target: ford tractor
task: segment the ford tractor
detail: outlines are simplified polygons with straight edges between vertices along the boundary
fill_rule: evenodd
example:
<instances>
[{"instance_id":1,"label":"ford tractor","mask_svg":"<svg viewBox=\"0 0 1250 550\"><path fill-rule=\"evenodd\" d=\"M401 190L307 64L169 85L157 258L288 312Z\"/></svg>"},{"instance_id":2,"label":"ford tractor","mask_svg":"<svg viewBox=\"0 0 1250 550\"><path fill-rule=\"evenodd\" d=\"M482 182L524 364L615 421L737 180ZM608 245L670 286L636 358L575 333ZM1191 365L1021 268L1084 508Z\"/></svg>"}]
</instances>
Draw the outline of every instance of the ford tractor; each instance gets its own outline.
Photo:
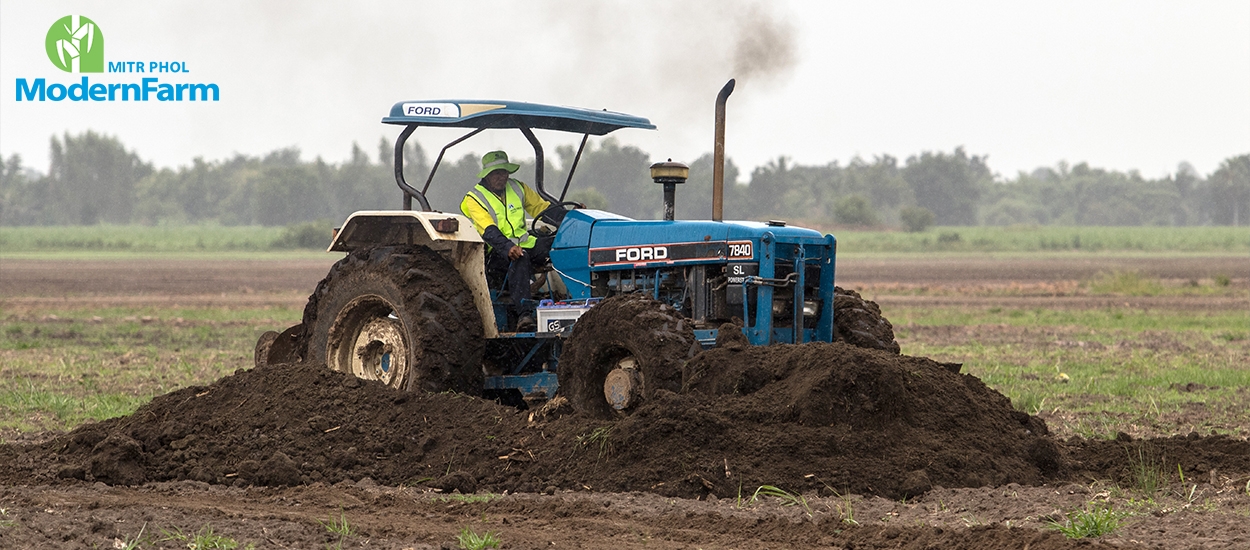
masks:
<instances>
[{"instance_id":1,"label":"ford tractor","mask_svg":"<svg viewBox=\"0 0 1250 550\"><path fill-rule=\"evenodd\" d=\"M624 129L655 129L647 119L616 112L493 100L426 100L396 102L381 122L402 127L394 147L394 176L403 194L403 209L353 212L334 233L328 252L345 253L309 297L301 323L281 333L267 332L256 345L257 365L292 361L323 362L330 368L408 391L452 391L491 397L520 407L561 394L580 412L605 417L629 413L659 390L681 391L684 363L698 351L717 345L737 346L839 341L899 353L892 329L875 304L835 286L836 238L780 221L723 221L724 107L735 83L731 79L717 96L711 220L674 220L675 188L688 178L687 166L668 161L650 166L652 179L663 186L663 220L636 220L564 200L588 138ZM518 130L534 148L534 190L551 205L531 222L531 233L552 239L549 266L535 275L530 296L509 296L501 273L488 273L484 240L462 213L435 210L426 197L446 150L486 130ZM404 179L405 142L420 127L465 128L468 132L443 147L421 189ZM581 143L558 197L547 190L544 179L544 151L533 130L581 133ZM533 313L537 328L518 331L516 306Z\"/></svg>"}]
</instances>

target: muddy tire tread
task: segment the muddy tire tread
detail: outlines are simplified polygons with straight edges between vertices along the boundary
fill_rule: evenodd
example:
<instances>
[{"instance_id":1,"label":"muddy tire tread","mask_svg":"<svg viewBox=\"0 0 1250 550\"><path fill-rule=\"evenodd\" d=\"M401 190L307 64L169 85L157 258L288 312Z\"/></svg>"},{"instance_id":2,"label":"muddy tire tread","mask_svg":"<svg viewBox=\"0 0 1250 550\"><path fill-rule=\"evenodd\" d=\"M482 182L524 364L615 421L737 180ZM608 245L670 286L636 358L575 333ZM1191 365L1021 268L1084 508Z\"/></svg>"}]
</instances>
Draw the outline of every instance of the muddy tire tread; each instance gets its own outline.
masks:
<instances>
[{"instance_id":1,"label":"muddy tire tread","mask_svg":"<svg viewBox=\"0 0 1250 550\"><path fill-rule=\"evenodd\" d=\"M337 312L327 310L339 308L358 293L358 288L379 288L402 309L414 357L410 362L411 373L401 389L433 392L452 391L477 395L481 393L484 378L480 365L484 347L482 322L469 289L453 266L437 252L421 246L387 246L354 251L332 266L328 274L318 285L305 306L302 324L306 329L301 348L304 361L325 362L328 329Z\"/></svg>"},{"instance_id":2,"label":"muddy tire tread","mask_svg":"<svg viewBox=\"0 0 1250 550\"><path fill-rule=\"evenodd\" d=\"M605 401L603 391L604 379L613 366L606 358L614 350L626 349L637 359L645 381L643 395L644 402L660 390L678 392L681 388L683 367L698 348L691 325L673 308L643 295L631 294L613 297L605 300L583 315L573 327L573 331L565 345L558 372L560 391L577 411L597 418L612 418L619 415Z\"/></svg>"}]
</instances>

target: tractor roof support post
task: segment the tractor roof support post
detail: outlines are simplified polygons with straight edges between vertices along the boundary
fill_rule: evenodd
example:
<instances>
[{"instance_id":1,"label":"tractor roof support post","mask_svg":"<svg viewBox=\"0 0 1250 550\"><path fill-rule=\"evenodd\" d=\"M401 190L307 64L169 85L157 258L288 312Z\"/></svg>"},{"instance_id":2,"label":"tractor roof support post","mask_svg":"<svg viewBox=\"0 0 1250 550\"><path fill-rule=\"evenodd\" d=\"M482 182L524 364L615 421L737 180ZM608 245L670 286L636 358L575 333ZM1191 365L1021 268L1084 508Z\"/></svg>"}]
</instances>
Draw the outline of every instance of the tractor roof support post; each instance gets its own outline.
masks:
<instances>
[{"instance_id":1,"label":"tractor roof support post","mask_svg":"<svg viewBox=\"0 0 1250 550\"><path fill-rule=\"evenodd\" d=\"M406 126L397 139L394 152L394 167L396 182L404 193L403 210L412 210L412 198L416 196L424 212L432 210L424 194L407 183L404 177L403 170L404 157L403 153L405 144L408 138L415 130L417 125L411 124Z\"/></svg>"},{"instance_id":2,"label":"tractor roof support post","mask_svg":"<svg viewBox=\"0 0 1250 550\"><path fill-rule=\"evenodd\" d=\"M485 130L487 128L478 128L444 146L440 152L435 162L431 168L430 173L422 190L422 194L427 193L436 171L440 165L446 151L451 147Z\"/></svg>"},{"instance_id":3,"label":"tractor roof support post","mask_svg":"<svg viewBox=\"0 0 1250 550\"><path fill-rule=\"evenodd\" d=\"M564 202L568 190L574 173L577 167L590 134L584 134L574 159L569 170L563 189L559 198L559 202Z\"/></svg>"},{"instance_id":4,"label":"tractor roof support post","mask_svg":"<svg viewBox=\"0 0 1250 550\"><path fill-rule=\"evenodd\" d=\"M525 127L521 127L520 130L531 144L533 146L535 154L535 189L539 195L549 202L557 203L560 201L545 191L544 184L544 172L545 164L543 147L530 128Z\"/></svg>"},{"instance_id":5,"label":"tractor roof support post","mask_svg":"<svg viewBox=\"0 0 1250 550\"><path fill-rule=\"evenodd\" d=\"M729 95L733 92L735 85L735 79L730 79L717 96L715 112L715 131L713 171L712 221L719 222L723 220L724 185L724 143L725 121L725 106Z\"/></svg>"}]
</instances>

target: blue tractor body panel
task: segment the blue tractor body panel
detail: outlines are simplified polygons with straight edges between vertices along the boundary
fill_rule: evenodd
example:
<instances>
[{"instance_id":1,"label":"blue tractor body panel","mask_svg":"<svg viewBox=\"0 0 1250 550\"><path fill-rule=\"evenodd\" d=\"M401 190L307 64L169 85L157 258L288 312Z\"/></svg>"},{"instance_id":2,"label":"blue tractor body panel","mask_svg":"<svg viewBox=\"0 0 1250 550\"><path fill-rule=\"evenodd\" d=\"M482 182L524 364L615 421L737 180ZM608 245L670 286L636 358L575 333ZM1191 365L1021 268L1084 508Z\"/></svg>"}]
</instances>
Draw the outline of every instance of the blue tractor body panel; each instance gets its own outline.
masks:
<instances>
[{"instance_id":1,"label":"blue tractor body panel","mask_svg":"<svg viewBox=\"0 0 1250 550\"><path fill-rule=\"evenodd\" d=\"M681 310L689 310L687 280L674 282L691 268L712 269L725 280L725 301L738 306L729 314L743 321L744 332L753 345L787 342L833 341L832 308L836 245L834 237L808 229L743 221L720 222L700 221L635 220L597 210L573 210L565 218L552 247L551 258L557 274L563 278L571 299L583 299L602 295L605 288L615 291L651 291L654 297ZM701 342L708 344L715 340L716 327L697 330ZM788 317L782 322L774 322L780 308ZM665 286L679 288L681 292L665 292Z\"/></svg>"}]
</instances>

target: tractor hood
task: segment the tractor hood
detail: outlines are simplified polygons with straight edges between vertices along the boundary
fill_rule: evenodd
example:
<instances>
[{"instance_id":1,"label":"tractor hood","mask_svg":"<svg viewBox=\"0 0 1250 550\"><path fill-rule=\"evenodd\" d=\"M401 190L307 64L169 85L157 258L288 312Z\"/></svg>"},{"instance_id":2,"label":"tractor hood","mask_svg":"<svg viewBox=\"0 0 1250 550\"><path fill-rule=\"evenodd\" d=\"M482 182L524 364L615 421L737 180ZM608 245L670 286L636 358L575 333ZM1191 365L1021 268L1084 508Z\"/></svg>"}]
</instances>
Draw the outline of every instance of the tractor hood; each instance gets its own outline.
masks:
<instances>
[{"instance_id":1,"label":"tractor hood","mask_svg":"<svg viewBox=\"0 0 1250 550\"><path fill-rule=\"evenodd\" d=\"M636 220L597 210L579 209L567 213L553 246L553 250L562 250L566 253L555 255L565 257L576 248L580 256L592 268L624 264L675 264L733 260L742 261L754 259L755 246L742 246L748 243L756 244L766 233L778 240L794 242L806 241L825 242L822 233L809 229L748 221L696 221Z\"/></svg>"},{"instance_id":2,"label":"tractor hood","mask_svg":"<svg viewBox=\"0 0 1250 550\"><path fill-rule=\"evenodd\" d=\"M602 211L590 209L577 209L569 212L561 227L553 248L597 247L646 243L712 241L738 239L757 239L769 232L779 238L824 240L820 232L810 229L750 221L726 221L722 222L678 220L638 220Z\"/></svg>"}]
</instances>

